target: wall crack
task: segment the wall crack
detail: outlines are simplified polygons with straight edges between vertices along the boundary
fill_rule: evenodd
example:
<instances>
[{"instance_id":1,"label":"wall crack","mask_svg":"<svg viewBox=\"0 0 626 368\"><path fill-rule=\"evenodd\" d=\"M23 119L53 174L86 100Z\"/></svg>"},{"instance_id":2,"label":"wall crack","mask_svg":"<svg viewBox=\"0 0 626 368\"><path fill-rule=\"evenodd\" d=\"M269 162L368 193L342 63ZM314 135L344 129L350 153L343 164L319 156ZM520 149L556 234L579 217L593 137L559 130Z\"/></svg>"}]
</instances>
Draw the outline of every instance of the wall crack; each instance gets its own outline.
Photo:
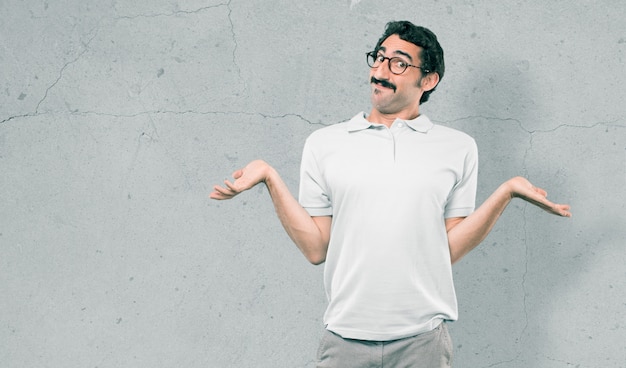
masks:
<instances>
[{"instance_id":1,"label":"wall crack","mask_svg":"<svg viewBox=\"0 0 626 368\"><path fill-rule=\"evenodd\" d=\"M119 20L122 19L131 19L146 18L169 17L175 16L183 14L186 15L195 14L212 9L213 9L225 6L228 8L231 0L227 3L224 3L203 7L193 10L179 10L166 13L139 14L133 15L120 15L115 18Z\"/></svg>"},{"instance_id":2,"label":"wall crack","mask_svg":"<svg viewBox=\"0 0 626 368\"><path fill-rule=\"evenodd\" d=\"M51 89L53 89L59 82L62 78L65 71L69 66L75 63L80 60L85 53L89 50L89 45L98 34L99 24L98 24L93 35L87 42L83 44L84 50L77 55L72 61L66 62L60 70L57 78L46 90L43 97L41 99L37 104L35 110L34 114L36 115L39 113L39 109L42 103L46 100Z\"/></svg>"},{"instance_id":3,"label":"wall crack","mask_svg":"<svg viewBox=\"0 0 626 368\"><path fill-rule=\"evenodd\" d=\"M268 114L257 112L233 111L205 111L185 110L181 111L169 110L153 110L149 111L145 111L129 114L122 114L106 113L94 111L73 111L69 114L83 116L91 115L120 118L132 118L147 115L156 115L160 114L167 115L167 114L178 115L194 114L201 115L234 115L257 116L266 119L279 119L291 117L294 117L310 125L320 125L325 126L330 124L314 123L302 115L297 113L275 114Z\"/></svg>"}]
</instances>

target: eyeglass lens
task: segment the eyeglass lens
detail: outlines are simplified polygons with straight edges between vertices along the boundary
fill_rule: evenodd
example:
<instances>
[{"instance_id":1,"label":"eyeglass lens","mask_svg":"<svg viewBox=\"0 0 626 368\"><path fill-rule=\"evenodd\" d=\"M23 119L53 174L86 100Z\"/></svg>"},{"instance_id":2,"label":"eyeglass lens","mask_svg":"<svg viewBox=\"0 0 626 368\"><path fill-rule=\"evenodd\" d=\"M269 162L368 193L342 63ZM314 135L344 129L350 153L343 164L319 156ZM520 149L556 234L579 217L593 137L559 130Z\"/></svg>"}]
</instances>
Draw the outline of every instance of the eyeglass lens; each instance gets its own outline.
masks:
<instances>
[{"instance_id":1,"label":"eyeglass lens","mask_svg":"<svg viewBox=\"0 0 626 368\"><path fill-rule=\"evenodd\" d=\"M390 71L395 74L401 74L407 69L408 65L405 61L398 57L394 57L388 58L376 53L372 52L367 54L367 61L368 65L372 68L376 68L380 66L384 61L384 60L388 60L388 66Z\"/></svg>"}]
</instances>

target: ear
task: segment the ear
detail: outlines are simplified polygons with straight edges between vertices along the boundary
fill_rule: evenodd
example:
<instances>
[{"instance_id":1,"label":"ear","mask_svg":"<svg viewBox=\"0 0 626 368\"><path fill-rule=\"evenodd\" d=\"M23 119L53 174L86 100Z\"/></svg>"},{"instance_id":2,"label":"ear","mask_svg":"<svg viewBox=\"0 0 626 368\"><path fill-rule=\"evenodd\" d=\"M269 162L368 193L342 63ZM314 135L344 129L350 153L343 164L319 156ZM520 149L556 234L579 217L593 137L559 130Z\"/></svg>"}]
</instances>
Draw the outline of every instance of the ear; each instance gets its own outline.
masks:
<instances>
[{"instance_id":1,"label":"ear","mask_svg":"<svg viewBox=\"0 0 626 368\"><path fill-rule=\"evenodd\" d=\"M439 82L439 74L435 72L431 72L422 78L421 82L421 86L424 91L429 91L435 88Z\"/></svg>"}]
</instances>

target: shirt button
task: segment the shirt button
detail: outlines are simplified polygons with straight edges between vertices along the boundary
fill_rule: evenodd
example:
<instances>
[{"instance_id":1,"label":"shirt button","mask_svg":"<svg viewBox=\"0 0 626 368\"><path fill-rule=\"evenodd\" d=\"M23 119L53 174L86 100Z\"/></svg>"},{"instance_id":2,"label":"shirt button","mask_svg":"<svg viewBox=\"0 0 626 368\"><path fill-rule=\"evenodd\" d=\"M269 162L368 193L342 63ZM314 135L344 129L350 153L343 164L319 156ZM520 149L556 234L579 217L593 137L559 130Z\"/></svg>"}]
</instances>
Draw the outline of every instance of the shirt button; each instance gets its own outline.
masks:
<instances>
[{"instance_id":1,"label":"shirt button","mask_svg":"<svg viewBox=\"0 0 626 368\"><path fill-rule=\"evenodd\" d=\"M398 127L401 128L403 127L403 124L402 123L398 123Z\"/></svg>"}]
</instances>

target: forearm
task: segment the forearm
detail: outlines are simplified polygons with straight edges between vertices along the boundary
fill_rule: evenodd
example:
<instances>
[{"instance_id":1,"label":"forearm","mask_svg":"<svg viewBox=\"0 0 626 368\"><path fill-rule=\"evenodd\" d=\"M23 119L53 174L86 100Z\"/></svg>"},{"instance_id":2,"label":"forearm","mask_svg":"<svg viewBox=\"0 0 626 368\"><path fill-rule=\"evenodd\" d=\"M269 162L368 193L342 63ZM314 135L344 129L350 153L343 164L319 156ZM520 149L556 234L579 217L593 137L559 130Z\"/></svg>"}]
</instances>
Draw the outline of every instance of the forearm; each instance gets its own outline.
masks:
<instances>
[{"instance_id":1,"label":"forearm","mask_svg":"<svg viewBox=\"0 0 626 368\"><path fill-rule=\"evenodd\" d=\"M535 187L526 179L522 177L515 177L503 183L473 214L447 228L448 237L452 263L457 261L477 246L489 233L513 197L520 198L552 214L564 217L571 217L570 206L566 204L559 204L549 201L545 190Z\"/></svg>"},{"instance_id":2,"label":"forearm","mask_svg":"<svg viewBox=\"0 0 626 368\"><path fill-rule=\"evenodd\" d=\"M454 263L467 254L484 240L492 229L502 213L510 202L512 198L510 190L505 182L477 209L470 215L465 218L448 231L448 239L452 263Z\"/></svg>"},{"instance_id":3,"label":"forearm","mask_svg":"<svg viewBox=\"0 0 626 368\"><path fill-rule=\"evenodd\" d=\"M304 208L299 204L277 172L269 166L265 182L273 202L278 217L285 230L292 240L310 262L314 264L319 264L324 262L329 241L330 225L330 218L314 220Z\"/></svg>"}]
</instances>

